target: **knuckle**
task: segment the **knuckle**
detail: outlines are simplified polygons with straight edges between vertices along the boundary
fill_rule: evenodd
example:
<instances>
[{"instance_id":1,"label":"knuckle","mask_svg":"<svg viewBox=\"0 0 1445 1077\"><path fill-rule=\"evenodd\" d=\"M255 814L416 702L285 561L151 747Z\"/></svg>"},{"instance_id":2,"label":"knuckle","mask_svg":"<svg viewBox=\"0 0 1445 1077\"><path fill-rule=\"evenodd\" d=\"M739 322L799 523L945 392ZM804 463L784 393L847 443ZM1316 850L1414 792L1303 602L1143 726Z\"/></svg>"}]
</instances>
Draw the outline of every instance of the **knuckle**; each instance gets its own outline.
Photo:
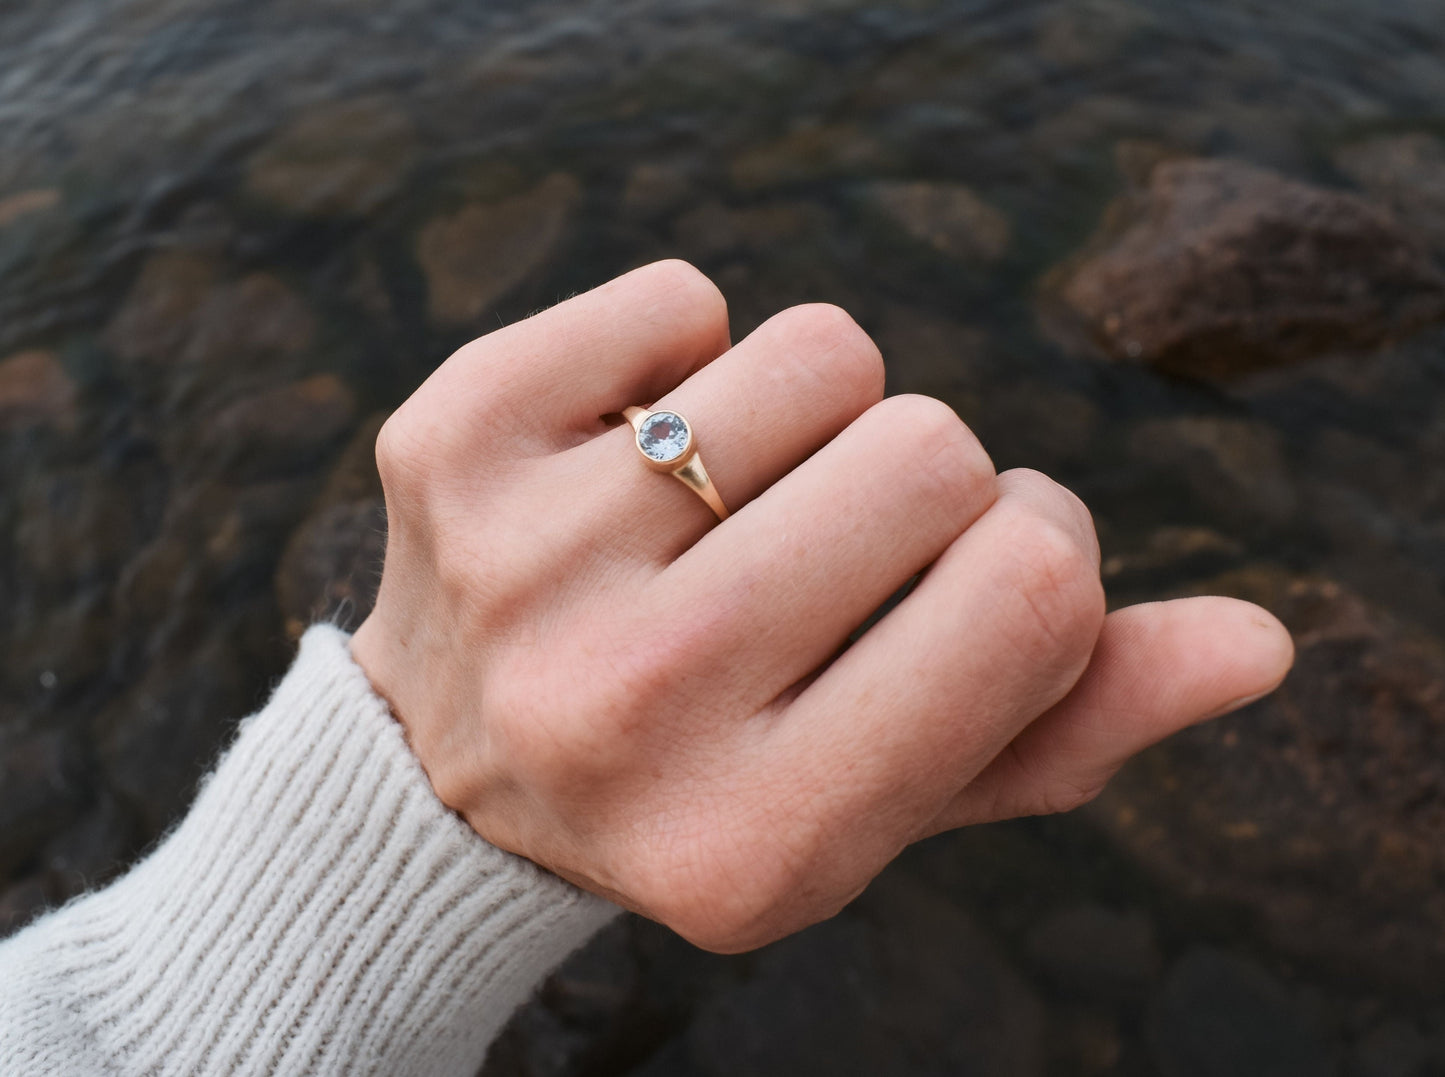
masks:
<instances>
[{"instance_id":1,"label":"knuckle","mask_svg":"<svg viewBox=\"0 0 1445 1077\"><path fill-rule=\"evenodd\" d=\"M645 287L658 297L695 311L709 321L726 324L727 306L725 298L716 284L702 271L690 263L681 259L664 259L647 265L636 271Z\"/></svg>"},{"instance_id":2,"label":"knuckle","mask_svg":"<svg viewBox=\"0 0 1445 1077\"><path fill-rule=\"evenodd\" d=\"M813 303L789 308L773 318L775 328L790 340L792 354L800 361L808 364L823 385L830 387L842 386L861 397L874 401L882 399L884 384L884 367L881 353L872 339L845 310L833 304Z\"/></svg>"},{"instance_id":3,"label":"knuckle","mask_svg":"<svg viewBox=\"0 0 1445 1077\"><path fill-rule=\"evenodd\" d=\"M449 459L448 443L454 435L447 425L448 416L437 412L424 386L387 418L378 432L375 448L375 457L379 476L388 497L401 496L412 497L418 490L436 488L436 477L445 471L440 466Z\"/></svg>"},{"instance_id":4,"label":"knuckle","mask_svg":"<svg viewBox=\"0 0 1445 1077\"><path fill-rule=\"evenodd\" d=\"M1072 529L1047 516L1025 512L1010 529L1010 547L1015 589L1022 601L1026 625L1020 636L1027 650L1040 659L1050 656L1071 666L1090 652L1104 615L1103 589L1093 557Z\"/></svg>"},{"instance_id":5,"label":"knuckle","mask_svg":"<svg viewBox=\"0 0 1445 1077\"><path fill-rule=\"evenodd\" d=\"M384 486L389 489L404 474L409 454L403 409L399 408L390 415L380 428L375 445L375 458L379 474Z\"/></svg>"},{"instance_id":6,"label":"knuckle","mask_svg":"<svg viewBox=\"0 0 1445 1077\"><path fill-rule=\"evenodd\" d=\"M1024 799L1024 813L1038 815L1061 814L1083 806L1099 795L1108 779L1108 773L1102 776L1079 771L1077 765L1051 757L1046 751L1025 747L1017 740L1008 744L1005 753L1016 781L1005 784L1004 789L1024 788L1031 791ZM994 808L997 817L1003 818L1019 814L1017 800L1012 805L996 797Z\"/></svg>"},{"instance_id":7,"label":"knuckle","mask_svg":"<svg viewBox=\"0 0 1445 1077\"><path fill-rule=\"evenodd\" d=\"M751 949L775 937L773 926L778 909L792 891L770 875L758 871L756 862L750 862L735 870L721 865L682 861L658 877L656 893L649 906L660 920L697 947L716 953L736 953Z\"/></svg>"},{"instance_id":8,"label":"knuckle","mask_svg":"<svg viewBox=\"0 0 1445 1077\"><path fill-rule=\"evenodd\" d=\"M1092 802L1103 790L1105 782L1063 782L1049 790L1040 806L1041 810L1036 814L1063 814L1078 809Z\"/></svg>"},{"instance_id":9,"label":"knuckle","mask_svg":"<svg viewBox=\"0 0 1445 1077\"><path fill-rule=\"evenodd\" d=\"M1062 526L1073 531L1080 542L1080 549L1097 563L1099 552L1092 513L1081 499L1069 489L1040 471L1024 468L1014 468L999 476L1006 485L1015 488L1030 488L1034 493L1034 498L1041 506L1045 505Z\"/></svg>"},{"instance_id":10,"label":"knuckle","mask_svg":"<svg viewBox=\"0 0 1445 1077\"><path fill-rule=\"evenodd\" d=\"M873 419L895 434L898 429L906 429L909 435L905 442L895 437L890 440L907 448L911 455L911 466L908 471L924 484L926 494L963 513L974 514L981 510L980 497L992 487L995 474L992 461L975 435L947 404L927 396L908 394L888 398L874 410L880 413Z\"/></svg>"}]
</instances>

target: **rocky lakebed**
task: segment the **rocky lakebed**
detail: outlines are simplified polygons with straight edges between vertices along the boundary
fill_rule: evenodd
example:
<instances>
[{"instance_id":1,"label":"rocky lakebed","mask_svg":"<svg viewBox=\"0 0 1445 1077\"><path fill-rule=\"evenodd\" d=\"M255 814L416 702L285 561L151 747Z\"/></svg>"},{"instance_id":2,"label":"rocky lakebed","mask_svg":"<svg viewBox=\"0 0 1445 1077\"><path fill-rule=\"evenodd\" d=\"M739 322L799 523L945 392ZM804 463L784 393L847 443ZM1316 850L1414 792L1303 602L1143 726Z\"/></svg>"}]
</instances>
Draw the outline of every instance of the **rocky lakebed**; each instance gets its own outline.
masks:
<instances>
[{"instance_id":1,"label":"rocky lakebed","mask_svg":"<svg viewBox=\"0 0 1445 1077\"><path fill-rule=\"evenodd\" d=\"M371 449L382 420L452 349L647 260L683 256L713 276L728 297L735 339L785 304L823 299L846 307L881 345L890 389L938 395L975 428L999 466L1047 470L1095 511L1111 604L1210 591L1262 602L1294 631L1299 664L1277 695L1149 750L1080 812L954 832L914 846L838 918L749 956L709 956L645 920L621 919L566 964L509 1026L483 1071L490 1077L857 1074L1402 1077L1445 1074L1445 117L1445 27L1432 4L974 0L786 0L745 10L719 2L331 0L20 0L0 12L0 934L124 869L183 813L202 773L285 668L301 630L320 617L355 626L375 597L386 519Z\"/></svg>"}]
</instances>

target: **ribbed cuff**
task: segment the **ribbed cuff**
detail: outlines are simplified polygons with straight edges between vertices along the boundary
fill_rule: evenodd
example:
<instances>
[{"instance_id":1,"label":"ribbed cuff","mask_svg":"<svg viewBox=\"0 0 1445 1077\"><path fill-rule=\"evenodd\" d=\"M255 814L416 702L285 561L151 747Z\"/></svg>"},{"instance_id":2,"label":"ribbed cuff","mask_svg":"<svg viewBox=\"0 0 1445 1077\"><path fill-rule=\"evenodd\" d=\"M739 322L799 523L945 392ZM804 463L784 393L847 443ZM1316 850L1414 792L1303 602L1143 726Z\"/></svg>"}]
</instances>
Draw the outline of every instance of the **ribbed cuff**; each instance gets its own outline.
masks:
<instances>
[{"instance_id":1,"label":"ribbed cuff","mask_svg":"<svg viewBox=\"0 0 1445 1077\"><path fill-rule=\"evenodd\" d=\"M500 1026L552 968L618 911L615 907L487 844L438 801L397 725L350 656L346 634L318 625L303 637L300 654L266 707L249 719L181 825L156 851L117 883L38 922L0 950L10 988L0 987L0 1058L36 1064L13 1072L58 1072L85 1058L118 1073L474 1074Z\"/></svg>"}]
</instances>

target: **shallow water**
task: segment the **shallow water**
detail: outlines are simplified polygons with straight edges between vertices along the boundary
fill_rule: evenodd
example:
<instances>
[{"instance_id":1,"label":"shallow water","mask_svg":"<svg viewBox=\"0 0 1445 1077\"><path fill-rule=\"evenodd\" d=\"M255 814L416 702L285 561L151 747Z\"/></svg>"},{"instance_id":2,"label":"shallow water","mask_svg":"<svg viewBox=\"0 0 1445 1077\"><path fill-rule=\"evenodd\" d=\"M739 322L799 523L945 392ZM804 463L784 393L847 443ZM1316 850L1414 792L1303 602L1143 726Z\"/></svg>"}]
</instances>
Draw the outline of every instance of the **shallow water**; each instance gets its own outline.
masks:
<instances>
[{"instance_id":1,"label":"shallow water","mask_svg":"<svg viewBox=\"0 0 1445 1077\"><path fill-rule=\"evenodd\" d=\"M1327 355L1223 384L1193 382L1067 350L1040 326L1040 279L1092 235L1107 207L1152 159L1184 155L1242 159L1327 188L1353 188L1342 154L1376 136L1445 134L1445 26L1436 3L781 2L746 10L722 2L17 2L0 10L0 359L38 352L0 385L0 654L4 911L16 921L130 858L183 806L201 766L288 658L288 636L313 611L302 554L379 526L365 458L368 430L459 343L654 257L688 257L724 287L737 337L784 304L840 302L881 342L892 389L940 394L977 428L1000 466L1037 466L1064 479L1095 508L1116 600L1212 587L1292 602L1311 653L1307 677L1339 670L1344 686L1229 728L1246 752L1280 766L1234 766L1213 741L1157 758L1085 819L1018 824L921 848L905 870L981 931L1018 984L1009 1024L1054 1045L1040 1055L971 1055L978 1072L1230 1072L1179 1067L1194 1031L1171 1003L1217 991L1269 1016L1243 1050L1283 1051L1300 1072L1425 1073L1445 1064L1445 1017L1417 986L1445 968L1430 895L1445 870L1426 850L1445 801L1439 655L1445 627L1445 337L1428 328L1375 351ZM493 1065L544 1072L740 1071L714 1040L735 1010L761 1027L754 1072L786 1036L768 991L813 968L807 948L755 966L693 958L637 926L588 975L611 984L590 1009L558 986ZM903 179L966 187L940 218L909 230L885 184ZM1101 908L1125 917L1133 958L1058 956ZM841 968L875 945L862 912L818 951ZM1172 792L1182 781L1227 786L1222 803L1202 808ZM871 1043L855 1055L908 1072L933 1072ZM1120 821L1130 812L1160 819L1165 847ZM1338 831L1319 855L1280 851ZM1424 954L1407 975L1392 976L1397 951ZM668 974L707 985L666 998ZM1211 856L1171 861L1157 849L1182 845ZM1368 850L1402 848L1398 869Z\"/></svg>"}]
</instances>

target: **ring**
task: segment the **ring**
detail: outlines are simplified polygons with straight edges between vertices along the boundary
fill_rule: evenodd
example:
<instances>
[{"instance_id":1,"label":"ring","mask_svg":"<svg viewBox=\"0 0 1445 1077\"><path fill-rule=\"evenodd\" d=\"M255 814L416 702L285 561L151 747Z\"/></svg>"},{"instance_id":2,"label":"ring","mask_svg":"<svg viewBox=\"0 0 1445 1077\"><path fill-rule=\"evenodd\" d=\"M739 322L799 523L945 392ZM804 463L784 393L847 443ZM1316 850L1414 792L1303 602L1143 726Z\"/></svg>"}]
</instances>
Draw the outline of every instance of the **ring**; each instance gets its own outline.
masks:
<instances>
[{"instance_id":1,"label":"ring","mask_svg":"<svg viewBox=\"0 0 1445 1077\"><path fill-rule=\"evenodd\" d=\"M637 406L624 408L622 415L635 429L635 443L646 465L654 470L671 474L703 499L721 521L730 514L701 461L691 426L680 414L668 410L652 412Z\"/></svg>"}]
</instances>

